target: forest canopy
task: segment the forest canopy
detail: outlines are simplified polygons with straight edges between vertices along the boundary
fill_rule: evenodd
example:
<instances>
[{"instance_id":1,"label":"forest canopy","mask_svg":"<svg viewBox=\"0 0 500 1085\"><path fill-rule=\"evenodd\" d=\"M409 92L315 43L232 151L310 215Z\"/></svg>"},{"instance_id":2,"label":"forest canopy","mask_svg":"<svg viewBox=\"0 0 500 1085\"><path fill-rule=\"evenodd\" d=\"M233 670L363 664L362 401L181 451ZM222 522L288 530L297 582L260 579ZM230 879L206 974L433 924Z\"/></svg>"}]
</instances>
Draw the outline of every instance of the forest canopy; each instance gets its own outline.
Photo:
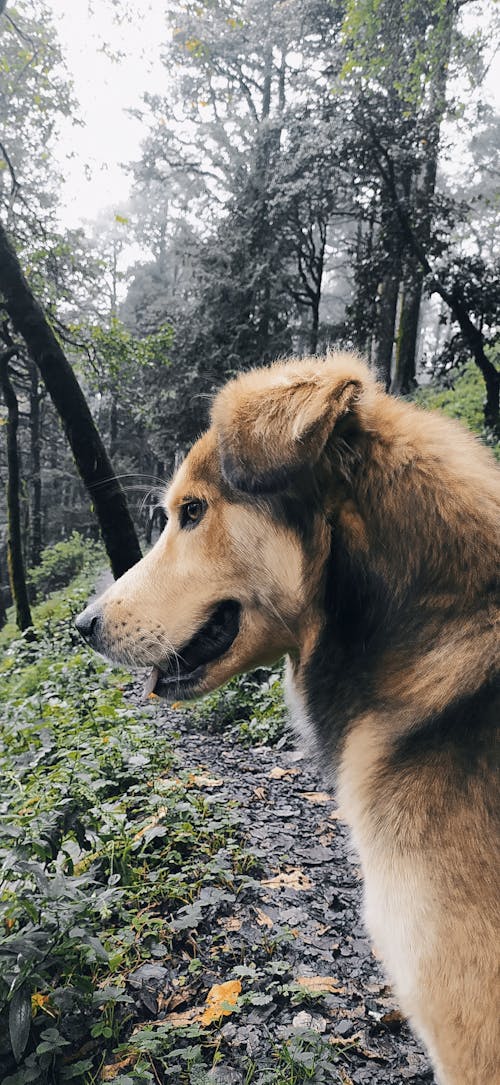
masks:
<instances>
[{"instance_id":1,"label":"forest canopy","mask_svg":"<svg viewBox=\"0 0 500 1085\"><path fill-rule=\"evenodd\" d=\"M310 0L177 3L156 6L155 76L148 79L148 65L135 67L133 114L141 129L140 153L123 162L129 196L90 215L81 207L81 225L66 225L63 195L72 152L62 153L64 134L86 123L65 39L60 38L57 0L23 0L6 5L0 18L0 224L4 241L0 285L4 377L17 403L19 529L26 566L36 568L44 548L76 530L93 537L111 499L128 541L121 556L101 525L115 572L136 560L139 552L122 489L128 493L136 528L148 539L162 521L156 506L158 488L206 422L209 397L234 372L287 355L349 348L364 354L388 390L412 396L418 386L461 389L464 373L476 373L473 415L483 438L494 444L499 432L499 172L500 120L491 92L490 68L498 39L498 10L489 0ZM133 6L107 1L100 48L117 74L125 59L118 34L140 35L140 15ZM20 274L45 322L42 340L31 337L18 309ZM6 564L7 503L0 505L0 569L4 604L9 598ZM1 442L0 467L4 487L8 477L7 443ZM9 250L18 264L16 284L7 270ZM99 34L98 8L88 5L95 33ZM73 418L64 417L68 401L74 402ZM2 422L9 422L5 393Z\"/></svg>"}]
</instances>

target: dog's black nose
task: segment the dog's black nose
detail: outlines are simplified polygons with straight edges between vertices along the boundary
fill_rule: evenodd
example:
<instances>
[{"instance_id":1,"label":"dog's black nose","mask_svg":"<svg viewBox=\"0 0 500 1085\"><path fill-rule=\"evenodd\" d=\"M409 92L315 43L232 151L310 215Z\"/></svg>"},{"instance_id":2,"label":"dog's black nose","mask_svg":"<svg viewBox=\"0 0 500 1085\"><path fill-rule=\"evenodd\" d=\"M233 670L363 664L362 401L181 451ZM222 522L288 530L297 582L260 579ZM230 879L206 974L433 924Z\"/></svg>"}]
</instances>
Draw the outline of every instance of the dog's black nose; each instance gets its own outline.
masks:
<instances>
[{"instance_id":1,"label":"dog's black nose","mask_svg":"<svg viewBox=\"0 0 500 1085\"><path fill-rule=\"evenodd\" d=\"M76 627L79 632L88 642L94 646L97 644L102 625L102 618L100 608L97 604L91 604L76 618L75 623Z\"/></svg>"}]
</instances>

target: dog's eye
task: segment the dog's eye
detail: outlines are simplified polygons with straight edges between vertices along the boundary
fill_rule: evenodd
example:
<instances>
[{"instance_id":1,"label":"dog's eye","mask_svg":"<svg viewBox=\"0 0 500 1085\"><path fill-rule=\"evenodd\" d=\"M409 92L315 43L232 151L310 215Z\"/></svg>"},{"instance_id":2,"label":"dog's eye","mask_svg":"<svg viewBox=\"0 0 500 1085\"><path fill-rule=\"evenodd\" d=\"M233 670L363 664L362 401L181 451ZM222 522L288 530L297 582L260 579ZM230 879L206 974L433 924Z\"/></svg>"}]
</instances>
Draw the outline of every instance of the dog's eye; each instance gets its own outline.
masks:
<instances>
[{"instance_id":1,"label":"dog's eye","mask_svg":"<svg viewBox=\"0 0 500 1085\"><path fill-rule=\"evenodd\" d=\"M194 499L187 502L181 507L180 514L180 524L181 528L189 527L193 527L197 525L201 519L206 509L206 504L202 500Z\"/></svg>"}]
</instances>

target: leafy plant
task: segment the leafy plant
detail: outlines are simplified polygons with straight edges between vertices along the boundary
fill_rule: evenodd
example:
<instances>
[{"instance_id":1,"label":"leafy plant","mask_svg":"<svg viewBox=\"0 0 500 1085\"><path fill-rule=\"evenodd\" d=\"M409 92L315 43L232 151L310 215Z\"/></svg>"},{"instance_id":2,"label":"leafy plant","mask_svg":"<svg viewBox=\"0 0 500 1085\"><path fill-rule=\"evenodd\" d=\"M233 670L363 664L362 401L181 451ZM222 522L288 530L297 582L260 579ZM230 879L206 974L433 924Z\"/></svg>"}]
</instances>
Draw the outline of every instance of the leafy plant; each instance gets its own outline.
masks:
<instances>
[{"instance_id":1,"label":"leafy plant","mask_svg":"<svg viewBox=\"0 0 500 1085\"><path fill-rule=\"evenodd\" d=\"M42 552L40 564L30 571L27 578L31 597L33 601L39 601L55 591L68 585L84 567L95 567L102 554L102 548L97 544L85 538L75 530L68 539L59 542L47 548Z\"/></svg>"},{"instance_id":2,"label":"leafy plant","mask_svg":"<svg viewBox=\"0 0 500 1085\"><path fill-rule=\"evenodd\" d=\"M190 706L190 712L200 727L218 732L232 730L244 745L275 745L283 740L287 732L287 711L283 697L282 668L260 669L250 674L238 675L222 688L206 696L198 705Z\"/></svg>"},{"instance_id":3,"label":"leafy plant","mask_svg":"<svg viewBox=\"0 0 500 1085\"><path fill-rule=\"evenodd\" d=\"M93 1080L101 1063L127 1036L140 1011L126 984L126 974L146 961L168 961L178 946L179 985L198 983L195 951L186 952L209 910L231 901L249 880L245 855L237 839L232 808L206 796L195 775L180 769L166 740L159 735L149 715L125 700L124 690L130 678L87 650L76 633L72 619L88 596L92 574L87 569L66 589L34 608L35 629L31 640L1 632L0 770L3 782L0 815L0 1053L5 1085Z\"/></svg>"}]
</instances>

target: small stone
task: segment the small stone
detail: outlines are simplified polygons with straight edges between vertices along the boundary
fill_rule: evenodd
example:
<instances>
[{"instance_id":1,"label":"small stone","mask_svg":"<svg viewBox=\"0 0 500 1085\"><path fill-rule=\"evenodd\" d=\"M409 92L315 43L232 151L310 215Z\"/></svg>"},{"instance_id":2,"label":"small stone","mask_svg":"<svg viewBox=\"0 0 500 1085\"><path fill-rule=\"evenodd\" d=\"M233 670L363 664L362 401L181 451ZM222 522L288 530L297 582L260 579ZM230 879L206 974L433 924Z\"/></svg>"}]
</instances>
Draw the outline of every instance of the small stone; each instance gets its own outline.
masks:
<instances>
[{"instance_id":1,"label":"small stone","mask_svg":"<svg viewBox=\"0 0 500 1085\"><path fill-rule=\"evenodd\" d=\"M325 1032L327 1027L327 1022L325 1018L319 1015L313 1015L304 1010L295 1015L292 1021L293 1028L306 1028L321 1034Z\"/></svg>"}]
</instances>

